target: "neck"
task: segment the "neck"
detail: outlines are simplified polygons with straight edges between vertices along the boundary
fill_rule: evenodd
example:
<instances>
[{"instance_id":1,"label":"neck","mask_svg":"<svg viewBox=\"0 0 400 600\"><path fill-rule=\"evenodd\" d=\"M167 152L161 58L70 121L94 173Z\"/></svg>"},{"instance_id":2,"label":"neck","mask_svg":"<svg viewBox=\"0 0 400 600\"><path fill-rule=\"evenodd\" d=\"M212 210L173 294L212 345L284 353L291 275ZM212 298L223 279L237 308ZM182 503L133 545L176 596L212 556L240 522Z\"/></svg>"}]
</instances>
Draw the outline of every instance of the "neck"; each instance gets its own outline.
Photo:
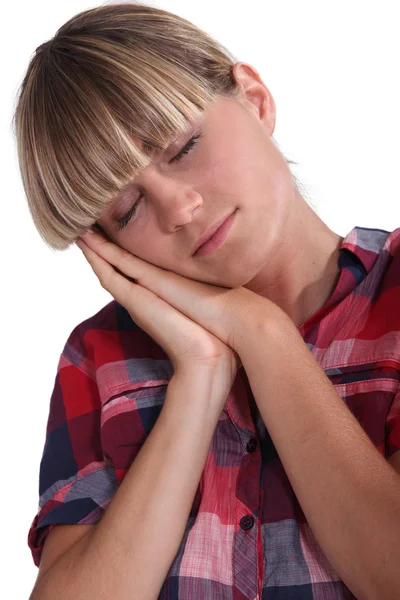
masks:
<instances>
[{"instance_id":1,"label":"neck","mask_svg":"<svg viewBox=\"0 0 400 600\"><path fill-rule=\"evenodd\" d=\"M271 256L258 274L245 287L277 304L290 318L298 328L324 305L334 291L340 272L338 265L341 244L344 238L332 231L316 214L296 190L294 206L286 222L283 235L279 241L279 253L275 248L271 248Z\"/></svg>"}]
</instances>

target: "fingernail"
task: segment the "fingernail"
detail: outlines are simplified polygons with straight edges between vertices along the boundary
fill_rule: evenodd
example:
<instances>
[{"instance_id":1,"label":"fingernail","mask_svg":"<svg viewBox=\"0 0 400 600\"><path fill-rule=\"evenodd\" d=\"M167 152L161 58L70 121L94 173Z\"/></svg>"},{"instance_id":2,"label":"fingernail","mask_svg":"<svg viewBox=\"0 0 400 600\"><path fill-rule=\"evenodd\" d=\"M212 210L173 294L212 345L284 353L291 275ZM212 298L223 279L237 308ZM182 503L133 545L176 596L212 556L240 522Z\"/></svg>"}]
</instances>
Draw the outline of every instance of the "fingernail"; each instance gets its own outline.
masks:
<instances>
[{"instance_id":1,"label":"fingernail","mask_svg":"<svg viewBox=\"0 0 400 600\"><path fill-rule=\"evenodd\" d=\"M90 235L94 233L93 229L89 228L80 236L79 236L83 241L87 240L89 236Z\"/></svg>"},{"instance_id":2,"label":"fingernail","mask_svg":"<svg viewBox=\"0 0 400 600\"><path fill-rule=\"evenodd\" d=\"M81 237L83 237L87 234L91 234L95 232L94 231L92 228L87 228L84 233Z\"/></svg>"}]
</instances>

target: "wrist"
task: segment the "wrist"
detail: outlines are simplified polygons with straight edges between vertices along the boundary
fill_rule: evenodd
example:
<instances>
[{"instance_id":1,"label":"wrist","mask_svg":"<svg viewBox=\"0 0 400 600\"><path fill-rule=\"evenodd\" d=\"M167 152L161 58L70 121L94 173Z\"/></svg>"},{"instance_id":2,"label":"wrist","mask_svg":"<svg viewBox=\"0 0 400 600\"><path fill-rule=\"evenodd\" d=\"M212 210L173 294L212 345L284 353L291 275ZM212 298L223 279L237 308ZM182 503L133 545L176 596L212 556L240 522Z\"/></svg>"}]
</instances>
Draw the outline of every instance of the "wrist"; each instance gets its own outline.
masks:
<instances>
[{"instance_id":1,"label":"wrist","mask_svg":"<svg viewBox=\"0 0 400 600\"><path fill-rule=\"evenodd\" d=\"M210 421L216 425L231 389L231 386L226 384L221 378L218 371L211 371L199 369L185 368L187 369L175 372L169 383L162 411L166 418L172 416L180 423L188 419L190 423L194 420L196 422Z\"/></svg>"},{"instance_id":2,"label":"wrist","mask_svg":"<svg viewBox=\"0 0 400 600\"><path fill-rule=\"evenodd\" d=\"M294 336L296 340L300 335L295 325L288 315L276 305L266 299L267 303L265 307L248 314L247 318L241 319L234 331L234 348L240 359L240 365L245 365L246 359L254 353L260 353L260 341L269 339L272 344L277 343L281 340L290 338Z\"/></svg>"}]
</instances>

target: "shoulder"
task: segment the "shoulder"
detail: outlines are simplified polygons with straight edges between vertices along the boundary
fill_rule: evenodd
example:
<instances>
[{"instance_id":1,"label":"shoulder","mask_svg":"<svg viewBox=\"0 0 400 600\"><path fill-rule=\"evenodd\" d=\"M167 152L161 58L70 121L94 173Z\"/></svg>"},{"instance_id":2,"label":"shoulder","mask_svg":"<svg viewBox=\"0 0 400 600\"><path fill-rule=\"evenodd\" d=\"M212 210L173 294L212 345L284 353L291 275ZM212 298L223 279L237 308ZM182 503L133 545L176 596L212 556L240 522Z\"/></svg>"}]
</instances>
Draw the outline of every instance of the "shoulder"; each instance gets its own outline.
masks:
<instances>
[{"instance_id":1,"label":"shoulder","mask_svg":"<svg viewBox=\"0 0 400 600\"><path fill-rule=\"evenodd\" d=\"M385 243L383 247L382 252L387 254L389 258L387 271L390 276L390 281L392 281L394 285L400 285L400 227L390 233L386 239ZM396 291L400 294L400 288Z\"/></svg>"},{"instance_id":2,"label":"shoulder","mask_svg":"<svg viewBox=\"0 0 400 600\"><path fill-rule=\"evenodd\" d=\"M76 325L71 332L68 337L64 351L67 349L78 354L87 352L89 349L104 344L112 340L118 340L120 334L137 331L140 329L128 312L124 307L114 300L113 300L96 312Z\"/></svg>"},{"instance_id":3,"label":"shoulder","mask_svg":"<svg viewBox=\"0 0 400 600\"><path fill-rule=\"evenodd\" d=\"M66 342L59 363L59 371L64 367L73 366L90 378L96 381L101 396L105 395L123 387L136 387L144 380L159 380L168 381L172 375L172 368L168 355L147 333L136 324L126 309L117 302L113 300L96 313L81 322L73 329Z\"/></svg>"},{"instance_id":4,"label":"shoulder","mask_svg":"<svg viewBox=\"0 0 400 600\"><path fill-rule=\"evenodd\" d=\"M381 310L385 306L389 312L388 314L396 320L392 323L397 326L400 331L400 313L399 309L400 303L400 227L387 234L382 246L377 254L377 258L371 273L371 283L373 286L376 299L380 299L379 300Z\"/></svg>"},{"instance_id":5,"label":"shoulder","mask_svg":"<svg viewBox=\"0 0 400 600\"><path fill-rule=\"evenodd\" d=\"M357 292L368 308L364 313L361 309L358 319L361 326L360 338L365 346L372 345L380 359L394 361L400 371L400 237L400 227L390 232L383 232L379 230L371 230L371 240L373 236L373 232L376 231L376 239L380 240L372 267L364 283Z\"/></svg>"}]
</instances>

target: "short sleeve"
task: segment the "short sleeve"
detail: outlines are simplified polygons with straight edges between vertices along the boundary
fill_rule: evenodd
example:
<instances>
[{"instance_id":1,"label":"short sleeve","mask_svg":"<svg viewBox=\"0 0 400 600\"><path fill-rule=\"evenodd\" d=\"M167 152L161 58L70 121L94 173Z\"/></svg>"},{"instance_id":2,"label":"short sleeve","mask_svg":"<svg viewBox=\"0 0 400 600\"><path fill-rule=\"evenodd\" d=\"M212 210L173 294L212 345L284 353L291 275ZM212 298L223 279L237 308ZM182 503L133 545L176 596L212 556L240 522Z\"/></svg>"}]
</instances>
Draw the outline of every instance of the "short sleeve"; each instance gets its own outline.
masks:
<instances>
[{"instance_id":1,"label":"short sleeve","mask_svg":"<svg viewBox=\"0 0 400 600\"><path fill-rule=\"evenodd\" d=\"M386 459L390 458L397 450L400 450L400 383L399 388L392 402L387 415L386 422Z\"/></svg>"},{"instance_id":2,"label":"short sleeve","mask_svg":"<svg viewBox=\"0 0 400 600\"><path fill-rule=\"evenodd\" d=\"M38 511L31 524L28 535L28 543L35 565L39 567L45 538L56 524L93 524L100 520L118 486L118 482L112 464L104 459L101 441L101 405L93 368L87 358L77 327L71 334L62 352L57 369L54 386L50 401L44 447L39 469L39 496Z\"/></svg>"}]
</instances>

